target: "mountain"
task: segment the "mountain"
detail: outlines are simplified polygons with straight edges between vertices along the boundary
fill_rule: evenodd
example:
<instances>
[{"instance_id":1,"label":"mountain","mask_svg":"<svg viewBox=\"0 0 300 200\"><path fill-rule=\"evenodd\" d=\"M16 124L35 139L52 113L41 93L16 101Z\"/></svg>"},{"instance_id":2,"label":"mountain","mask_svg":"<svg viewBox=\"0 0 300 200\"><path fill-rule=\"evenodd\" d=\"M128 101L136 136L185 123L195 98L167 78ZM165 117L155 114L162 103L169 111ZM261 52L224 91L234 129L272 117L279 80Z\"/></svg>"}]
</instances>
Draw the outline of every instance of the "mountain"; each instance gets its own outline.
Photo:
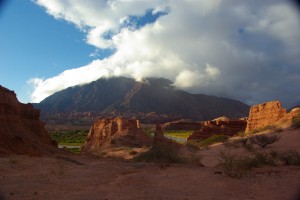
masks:
<instances>
[{"instance_id":1,"label":"mountain","mask_svg":"<svg viewBox=\"0 0 300 200\"><path fill-rule=\"evenodd\" d=\"M85 85L72 87L66 89L51 95L35 106L40 109L45 113L68 112L119 112L124 113L128 112L133 113L146 113L153 112L161 114L176 114L188 119L199 120L208 120L225 115L229 117L241 117L248 116L249 110L249 106L239 101L230 99L200 94L191 94L185 91L174 88L171 81L163 78L149 78L142 82L137 82L133 79L121 77L115 77L108 79L100 79Z\"/></svg>"}]
</instances>

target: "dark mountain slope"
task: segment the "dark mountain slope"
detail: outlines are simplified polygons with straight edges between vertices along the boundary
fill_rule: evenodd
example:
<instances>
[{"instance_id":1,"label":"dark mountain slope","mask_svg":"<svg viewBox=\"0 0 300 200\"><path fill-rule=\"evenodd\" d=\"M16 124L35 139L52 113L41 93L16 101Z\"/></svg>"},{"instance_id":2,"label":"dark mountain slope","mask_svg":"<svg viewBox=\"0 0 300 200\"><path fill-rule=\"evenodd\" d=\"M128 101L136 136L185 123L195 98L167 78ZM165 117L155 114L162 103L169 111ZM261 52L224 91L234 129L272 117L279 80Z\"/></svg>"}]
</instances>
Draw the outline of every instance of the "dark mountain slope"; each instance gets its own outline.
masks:
<instances>
[{"instance_id":1,"label":"dark mountain slope","mask_svg":"<svg viewBox=\"0 0 300 200\"><path fill-rule=\"evenodd\" d=\"M185 118L200 120L212 119L224 115L231 117L243 117L248 115L249 107L241 102L225 98L222 98L200 94L193 94L180 90L174 88L171 81L160 78L149 78L143 82L137 82L130 78L118 77L117 78L101 79L86 85L69 88L56 93L50 96L37 105L37 107L48 113L59 112L110 112L114 111L121 112L129 112L133 113L144 112L142 113L154 112L162 114L169 114L171 113L180 115Z\"/></svg>"}]
</instances>

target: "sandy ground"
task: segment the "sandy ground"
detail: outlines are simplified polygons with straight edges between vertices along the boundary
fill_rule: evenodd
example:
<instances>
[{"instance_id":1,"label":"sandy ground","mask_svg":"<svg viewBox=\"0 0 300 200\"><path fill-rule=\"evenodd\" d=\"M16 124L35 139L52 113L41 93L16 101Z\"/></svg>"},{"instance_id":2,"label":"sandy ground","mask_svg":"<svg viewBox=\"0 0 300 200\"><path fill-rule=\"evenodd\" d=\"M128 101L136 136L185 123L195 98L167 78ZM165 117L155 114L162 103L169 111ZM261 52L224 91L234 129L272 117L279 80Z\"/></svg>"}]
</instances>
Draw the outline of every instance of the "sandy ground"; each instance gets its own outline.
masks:
<instances>
[{"instance_id":1,"label":"sandy ground","mask_svg":"<svg viewBox=\"0 0 300 200\"><path fill-rule=\"evenodd\" d=\"M220 149L226 148L222 145L220 145L201 152L205 167L194 164L164 164L142 163L130 161L111 159L104 159L89 156L79 155L59 155L51 157L40 157L12 156L0 158L0 199L14 199L18 200L27 199L42 199L101 200L116 200L120 199L129 200L141 199L150 200L200 200L217 200L221 199L244 200L300 200L300 166L290 166L266 167L251 170L249 175L240 179L231 178L222 173L216 161ZM300 129L296 130L288 130L281 133L282 137L278 142L269 146L267 150L288 150L293 149L300 150Z\"/></svg>"}]
</instances>

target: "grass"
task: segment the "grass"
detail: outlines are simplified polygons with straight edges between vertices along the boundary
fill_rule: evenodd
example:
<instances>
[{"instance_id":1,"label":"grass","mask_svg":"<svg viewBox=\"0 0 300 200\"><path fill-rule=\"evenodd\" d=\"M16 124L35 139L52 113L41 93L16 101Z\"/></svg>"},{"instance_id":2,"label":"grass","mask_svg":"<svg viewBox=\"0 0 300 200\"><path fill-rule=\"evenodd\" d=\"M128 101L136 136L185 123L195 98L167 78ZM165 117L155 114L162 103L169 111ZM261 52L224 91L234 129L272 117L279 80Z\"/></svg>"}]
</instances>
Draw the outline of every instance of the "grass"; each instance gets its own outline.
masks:
<instances>
[{"instance_id":1,"label":"grass","mask_svg":"<svg viewBox=\"0 0 300 200\"><path fill-rule=\"evenodd\" d=\"M277 126L273 125L269 125L258 129L253 130L246 133L239 132L238 134L239 136L252 135L258 133L267 131L270 132L274 133L278 133L283 131L283 129Z\"/></svg>"},{"instance_id":2,"label":"grass","mask_svg":"<svg viewBox=\"0 0 300 200\"><path fill-rule=\"evenodd\" d=\"M187 141L187 146L193 149L204 149L202 148L208 149L210 145L221 142L225 143L226 142L229 138L229 136L223 135L214 135L204 140L191 140ZM227 143L226 143L226 144L231 145Z\"/></svg>"},{"instance_id":3,"label":"grass","mask_svg":"<svg viewBox=\"0 0 300 200\"><path fill-rule=\"evenodd\" d=\"M52 139L56 141L59 145L82 145L85 141L85 139L88 133L88 130L77 130L73 131L58 131L50 132L50 135Z\"/></svg>"},{"instance_id":4,"label":"grass","mask_svg":"<svg viewBox=\"0 0 300 200\"><path fill-rule=\"evenodd\" d=\"M168 130L164 132L164 135L169 136L171 136L185 139L189 137L193 132L194 131L184 130Z\"/></svg>"},{"instance_id":5,"label":"grass","mask_svg":"<svg viewBox=\"0 0 300 200\"><path fill-rule=\"evenodd\" d=\"M66 151L73 153L77 153L77 154L81 152L80 148L68 148L64 147L63 149Z\"/></svg>"},{"instance_id":6,"label":"grass","mask_svg":"<svg viewBox=\"0 0 300 200\"><path fill-rule=\"evenodd\" d=\"M262 152L255 152L250 156L242 156L244 157L237 156L233 154L222 152L221 153L221 166L224 173L229 176L235 178L241 178L247 175L252 168L255 168L267 166L276 166L280 164L287 165L293 165L300 166L300 154L296 151L289 151L281 153L275 152L276 151L272 151L268 153Z\"/></svg>"}]
</instances>

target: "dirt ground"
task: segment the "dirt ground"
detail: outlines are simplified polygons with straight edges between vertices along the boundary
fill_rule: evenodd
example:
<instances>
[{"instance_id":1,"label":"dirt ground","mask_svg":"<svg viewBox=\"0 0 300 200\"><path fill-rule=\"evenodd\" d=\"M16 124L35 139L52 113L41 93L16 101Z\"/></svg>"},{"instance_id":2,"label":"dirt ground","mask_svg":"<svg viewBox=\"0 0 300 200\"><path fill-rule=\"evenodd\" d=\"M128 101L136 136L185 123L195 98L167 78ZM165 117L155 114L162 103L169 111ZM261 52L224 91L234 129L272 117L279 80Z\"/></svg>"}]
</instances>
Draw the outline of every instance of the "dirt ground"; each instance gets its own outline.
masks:
<instances>
[{"instance_id":1,"label":"dirt ground","mask_svg":"<svg viewBox=\"0 0 300 200\"><path fill-rule=\"evenodd\" d=\"M287 166L267 167L252 169L248 176L238 179L229 177L224 174L216 161L218 152L217 148L225 148L220 145L201 152L205 166L194 164L170 164L142 163L131 161L99 158L83 155L58 155L51 157L38 157L18 156L16 155L0 158L0 199L31 200L65 199L76 200L134 200L138 199L149 200L228 200L300 200L300 166ZM284 150L293 149L300 150L300 131L299 130L288 130L281 133L282 138L276 143L268 147L269 150Z\"/></svg>"}]
</instances>

